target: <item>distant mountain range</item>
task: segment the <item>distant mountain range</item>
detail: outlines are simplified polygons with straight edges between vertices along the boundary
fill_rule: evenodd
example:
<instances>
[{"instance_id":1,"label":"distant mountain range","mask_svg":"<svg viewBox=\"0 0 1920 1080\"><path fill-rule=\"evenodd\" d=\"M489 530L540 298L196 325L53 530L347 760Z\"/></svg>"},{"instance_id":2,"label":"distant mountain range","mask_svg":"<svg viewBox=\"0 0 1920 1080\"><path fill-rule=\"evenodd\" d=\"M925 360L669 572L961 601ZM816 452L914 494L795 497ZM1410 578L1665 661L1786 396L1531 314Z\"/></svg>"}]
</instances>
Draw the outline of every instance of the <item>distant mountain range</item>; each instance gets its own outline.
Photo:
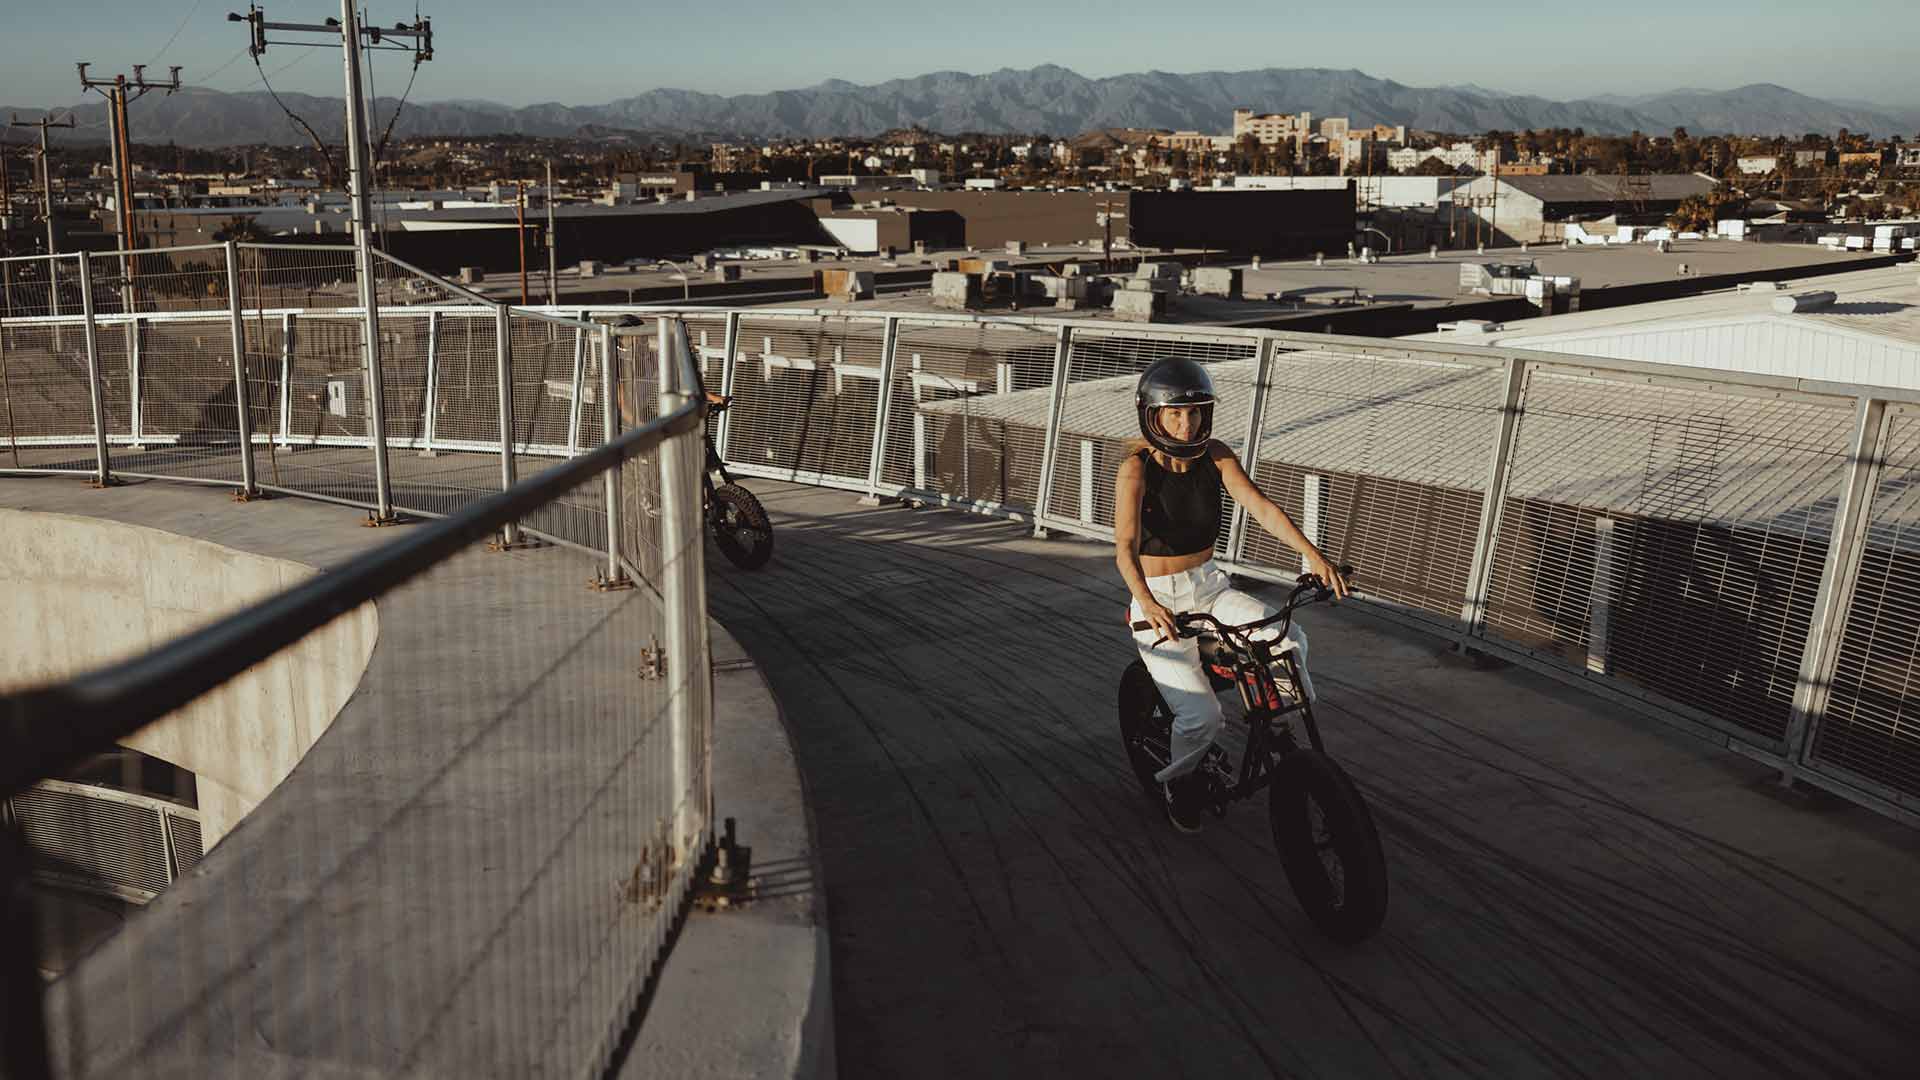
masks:
<instances>
[{"instance_id":1,"label":"distant mountain range","mask_svg":"<svg viewBox=\"0 0 1920 1080\"><path fill-rule=\"evenodd\" d=\"M1235 107L1349 117L1357 125L1389 123L1427 130L1472 133L1498 128L1580 127L1592 133L1667 132L1679 125L1696 134L1798 134L1840 129L1912 137L1920 130L1920 109L1820 100L1776 85L1756 84L1725 91L1685 89L1639 96L1610 95L1566 102L1489 90L1477 86L1413 87L1350 70L1290 69L1175 74L1158 71L1091 79L1059 66L978 74L940 72L865 86L834 79L806 89L728 96L661 88L593 107L548 103L516 108L483 101L408 102L396 126L396 134L628 137L649 140L865 135L916 126L939 132L1011 132L1071 135L1088 129L1123 127L1225 132ZM164 98L154 94L133 106L136 140L205 146L306 141L268 94L189 89ZM343 137L341 100L282 93L283 101L329 140ZM81 125L102 120L104 106L90 104L75 111ZM375 110L377 128L391 114L396 102L381 98ZM63 137L105 139L103 125ZM40 115L41 109L15 107L23 115Z\"/></svg>"}]
</instances>

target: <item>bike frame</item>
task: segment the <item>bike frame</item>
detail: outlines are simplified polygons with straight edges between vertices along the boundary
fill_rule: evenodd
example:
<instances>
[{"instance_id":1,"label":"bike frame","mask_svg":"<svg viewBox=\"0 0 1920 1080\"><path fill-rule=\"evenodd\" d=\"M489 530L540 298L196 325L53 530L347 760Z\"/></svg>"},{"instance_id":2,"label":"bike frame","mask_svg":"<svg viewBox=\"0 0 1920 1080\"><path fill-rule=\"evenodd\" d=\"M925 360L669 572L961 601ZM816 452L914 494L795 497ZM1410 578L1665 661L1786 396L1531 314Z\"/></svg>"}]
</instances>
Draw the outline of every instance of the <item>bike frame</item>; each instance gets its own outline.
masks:
<instances>
[{"instance_id":1,"label":"bike frame","mask_svg":"<svg viewBox=\"0 0 1920 1080\"><path fill-rule=\"evenodd\" d=\"M1217 642L1212 660L1202 659L1209 667L1230 666L1233 681L1240 693L1249 730L1248 741L1240 762L1238 780L1223 795L1233 802L1251 796L1274 781L1271 754L1276 748L1282 758L1298 749L1285 717L1299 713L1312 749L1324 753L1324 745L1310 705L1303 690L1304 682L1297 653L1291 649L1276 653L1276 644L1285 639L1302 596L1315 590L1315 585L1301 584L1289 598L1281 612L1246 628L1229 632L1215 619L1211 630L1200 631ZM1252 631L1277 622L1282 628L1272 641L1251 638ZM1276 666L1284 667L1290 691L1283 696L1273 672ZM1227 665L1216 665L1223 658Z\"/></svg>"}]
</instances>

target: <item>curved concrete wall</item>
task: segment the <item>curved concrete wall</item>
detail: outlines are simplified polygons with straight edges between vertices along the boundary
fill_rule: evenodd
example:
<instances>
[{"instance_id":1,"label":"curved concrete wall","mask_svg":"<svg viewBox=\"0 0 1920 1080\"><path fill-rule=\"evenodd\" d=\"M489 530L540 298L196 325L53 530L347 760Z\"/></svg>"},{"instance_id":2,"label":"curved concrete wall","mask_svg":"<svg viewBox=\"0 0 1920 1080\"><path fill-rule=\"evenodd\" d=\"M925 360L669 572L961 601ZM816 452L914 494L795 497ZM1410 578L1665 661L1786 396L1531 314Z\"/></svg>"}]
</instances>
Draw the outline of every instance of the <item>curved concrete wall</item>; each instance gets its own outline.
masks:
<instances>
[{"instance_id":1,"label":"curved concrete wall","mask_svg":"<svg viewBox=\"0 0 1920 1080\"><path fill-rule=\"evenodd\" d=\"M163 531L91 518L0 509L0 594L5 596L10 625L0 639L0 691L57 680L134 655L299 582L317 570L299 563L247 553ZM374 605L365 604L216 690L123 740L124 744L196 773L204 845L208 850L284 779L355 691L379 634Z\"/></svg>"}]
</instances>

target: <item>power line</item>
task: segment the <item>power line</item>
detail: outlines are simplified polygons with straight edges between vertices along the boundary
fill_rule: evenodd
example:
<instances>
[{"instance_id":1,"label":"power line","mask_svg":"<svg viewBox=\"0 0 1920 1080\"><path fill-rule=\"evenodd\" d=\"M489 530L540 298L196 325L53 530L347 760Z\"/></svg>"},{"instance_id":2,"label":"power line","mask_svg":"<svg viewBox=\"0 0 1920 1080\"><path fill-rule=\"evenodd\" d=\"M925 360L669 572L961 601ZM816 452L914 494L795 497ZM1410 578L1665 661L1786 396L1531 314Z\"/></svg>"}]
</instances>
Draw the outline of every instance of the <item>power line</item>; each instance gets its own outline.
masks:
<instances>
[{"instance_id":1,"label":"power line","mask_svg":"<svg viewBox=\"0 0 1920 1080\"><path fill-rule=\"evenodd\" d=\"M161 58L174 43L198 9L203 0L196 0L187 14L181 21L167 41L148 63L157 63Z\"/></svg>"},{"instance_id":2,"label":"power line","mask_svg":"<svg viewBox=\"0 0 1920 1080\"><path fill-rule=\"evenodd\" d=\"M281 99L271 84L255 52L253 60L261 81L275 102L289 119L307 132L322 155L326 166L328 187L333 187L337 174L335 164L330 152L317 132L302 118L293 112Z\"/></svg>"}]
</instances>

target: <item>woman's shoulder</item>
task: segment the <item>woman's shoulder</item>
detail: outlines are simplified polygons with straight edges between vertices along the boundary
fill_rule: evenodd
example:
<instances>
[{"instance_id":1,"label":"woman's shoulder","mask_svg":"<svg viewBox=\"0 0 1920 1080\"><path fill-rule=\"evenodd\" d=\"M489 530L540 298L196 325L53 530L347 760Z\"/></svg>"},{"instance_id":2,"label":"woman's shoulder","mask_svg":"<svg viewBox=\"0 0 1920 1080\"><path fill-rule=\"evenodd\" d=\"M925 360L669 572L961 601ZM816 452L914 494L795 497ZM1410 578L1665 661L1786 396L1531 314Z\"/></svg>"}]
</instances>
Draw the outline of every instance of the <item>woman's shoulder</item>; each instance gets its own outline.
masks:
<instances>
[{"instance_id":1,"label":"woman's shoulder","mask_svg":"<svg viewBox=\"0 0 1920 1080\"><path fill-rule=\"evenodd\" d=\"M1234 461L1238 459L1232 448L1218 438L1209 440L1207 459L1216 464L1226 461Z\"/></svg>"}]
</instances>

